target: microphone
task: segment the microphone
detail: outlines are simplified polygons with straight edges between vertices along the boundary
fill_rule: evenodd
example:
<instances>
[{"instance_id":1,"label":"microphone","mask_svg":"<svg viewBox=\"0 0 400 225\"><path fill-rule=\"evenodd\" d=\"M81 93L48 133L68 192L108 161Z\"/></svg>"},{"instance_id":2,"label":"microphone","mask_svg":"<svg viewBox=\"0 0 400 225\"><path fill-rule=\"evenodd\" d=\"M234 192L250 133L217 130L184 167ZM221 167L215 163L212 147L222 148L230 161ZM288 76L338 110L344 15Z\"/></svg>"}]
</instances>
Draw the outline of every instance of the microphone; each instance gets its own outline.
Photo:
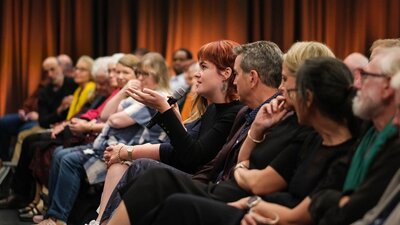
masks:
<instances>
[{"instance_id":1,"label":"microphone","mask_svg":"<svg viewBox=\"0 0 400 225\"><path fill-rule=\"evenodd\" d=\"M169 96L167 101L169 104L170 105L174 104L184 96L186 91L182 88L177 88L179 89L175 90L171 98ZM149 129L151 129L160 119L161 114L158 112L154 114L154 115L146 126Z\"/></svg>"}]
</instances>

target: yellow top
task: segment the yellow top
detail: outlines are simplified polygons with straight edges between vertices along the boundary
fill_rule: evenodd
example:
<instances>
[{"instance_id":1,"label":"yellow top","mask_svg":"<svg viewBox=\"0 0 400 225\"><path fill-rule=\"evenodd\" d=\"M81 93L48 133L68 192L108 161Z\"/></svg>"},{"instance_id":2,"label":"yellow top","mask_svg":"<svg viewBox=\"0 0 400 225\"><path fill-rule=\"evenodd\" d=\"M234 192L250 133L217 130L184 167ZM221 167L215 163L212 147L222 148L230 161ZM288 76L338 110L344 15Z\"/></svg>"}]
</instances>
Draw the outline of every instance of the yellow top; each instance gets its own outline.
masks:
<instances>
[{"instance_id":1,"label":"yellow top","mask_svg":"<svg viewBox=\"0 0 400 225\"><path fill-rule=\"evenodd\" d=\"M91 81L86 84L84 88L82 90L82 87L78 87L74 92L72 101L68 111L67 120L71 119L74 115L80 111L82 107L87 101L87 100L91 98L95 92L96 85L95 82Z\"/></svg>"}]
</instances>

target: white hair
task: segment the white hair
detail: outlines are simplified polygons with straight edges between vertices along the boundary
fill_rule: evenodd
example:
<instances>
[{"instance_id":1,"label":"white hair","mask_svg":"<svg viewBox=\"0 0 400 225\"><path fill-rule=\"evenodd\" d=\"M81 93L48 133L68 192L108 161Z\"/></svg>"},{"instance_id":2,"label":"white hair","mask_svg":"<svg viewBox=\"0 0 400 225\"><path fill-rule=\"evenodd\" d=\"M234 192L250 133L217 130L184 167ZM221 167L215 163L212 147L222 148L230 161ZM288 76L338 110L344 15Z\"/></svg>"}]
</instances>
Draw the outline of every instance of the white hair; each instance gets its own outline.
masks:
<instances>
[{"instance_id":1,"label":"white hair","mask_svg":"<svg viewBox=\"0 0 400 225\"><path fill-rule=\"evenodd\" d=\"M107 64L117 64L120 59L126 54L123 53L116 53L112 55L111 58L110 62Z\"/></svg>"},{"instance_id":2,"label":"white hair","mask_svg":"<svg viewBox=\"0 0 400 225\"><path fill-rule=\"evenodd\" d=\"M92 71L91 72L94 79L96 79L96 77L99 73L104 74L107 78L108 76L107 67L110 62L111 62L112 58L112 57L107 56L105 57L100 57L95 60L92 67Z\"/></svg>"}]
</instances>

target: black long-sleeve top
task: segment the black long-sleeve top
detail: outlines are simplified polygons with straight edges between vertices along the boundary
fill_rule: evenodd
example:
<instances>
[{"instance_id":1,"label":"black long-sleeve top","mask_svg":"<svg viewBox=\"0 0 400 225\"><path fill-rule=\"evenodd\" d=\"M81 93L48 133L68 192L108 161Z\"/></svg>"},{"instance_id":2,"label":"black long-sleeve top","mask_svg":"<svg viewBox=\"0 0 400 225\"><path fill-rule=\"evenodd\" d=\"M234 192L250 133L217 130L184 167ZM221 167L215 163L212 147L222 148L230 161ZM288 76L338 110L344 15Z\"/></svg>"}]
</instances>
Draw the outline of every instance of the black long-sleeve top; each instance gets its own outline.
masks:
<instances>
[{"instance_id":1,"label":"black long-sleeve top","mask_svg":"<svg viewBox=\"0 0 400 225\"><path fill-rule=\"evenodd\" d=\"M67 95L72 95L76 88L77 88L77 84L73 80L73 79L68 77L64 77L64 82L60 89L54 92L54 85L50 84L40 89L39 93L38 102L39 125L44 128L49 128L51 124L62 121L66 118L68 110L63 111L61 114L57 114L57 109L61 103L64 97L69 96Z\"/></svg>"},{"instance_id":2,"label":"black long-sleeve top","mask_svg":"<svg viewBox=\"0 0 400 225\"><path fill-rule=\"evenodd\" d=\"M234 101L230 103L220 104L212 104L208 106L206 111L200 120L201 123L197 137L194 136L187 132L179 120L171 109L162 114L159 124L166 132L170 139L170 142L173 148L160 148L160 160L165 163L175 167L188 173L192 173L195 171L202 165L214 158L225 142L236 116L238 112L243 106L239 101Z\"/></svg>"}]
</instances>

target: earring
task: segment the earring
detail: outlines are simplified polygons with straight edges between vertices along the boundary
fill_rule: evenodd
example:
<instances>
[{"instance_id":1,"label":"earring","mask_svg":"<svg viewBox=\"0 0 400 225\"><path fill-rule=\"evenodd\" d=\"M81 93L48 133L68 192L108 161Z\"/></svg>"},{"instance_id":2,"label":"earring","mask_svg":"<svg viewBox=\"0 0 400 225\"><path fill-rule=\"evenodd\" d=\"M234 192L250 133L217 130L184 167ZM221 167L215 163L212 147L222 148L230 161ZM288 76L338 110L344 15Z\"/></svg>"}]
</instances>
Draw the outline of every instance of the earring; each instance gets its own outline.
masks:
<instances>
[{"instance_id":1,"label":"earring","mask_svg":"<svg viewBox=\"0 0 400 225\"><path fill-rule=\"evenodd\" d=\"M221 89L222 92L226 92L228 88L228 86L227 81L223 81Z\"/></svg>"}]
</instances>

